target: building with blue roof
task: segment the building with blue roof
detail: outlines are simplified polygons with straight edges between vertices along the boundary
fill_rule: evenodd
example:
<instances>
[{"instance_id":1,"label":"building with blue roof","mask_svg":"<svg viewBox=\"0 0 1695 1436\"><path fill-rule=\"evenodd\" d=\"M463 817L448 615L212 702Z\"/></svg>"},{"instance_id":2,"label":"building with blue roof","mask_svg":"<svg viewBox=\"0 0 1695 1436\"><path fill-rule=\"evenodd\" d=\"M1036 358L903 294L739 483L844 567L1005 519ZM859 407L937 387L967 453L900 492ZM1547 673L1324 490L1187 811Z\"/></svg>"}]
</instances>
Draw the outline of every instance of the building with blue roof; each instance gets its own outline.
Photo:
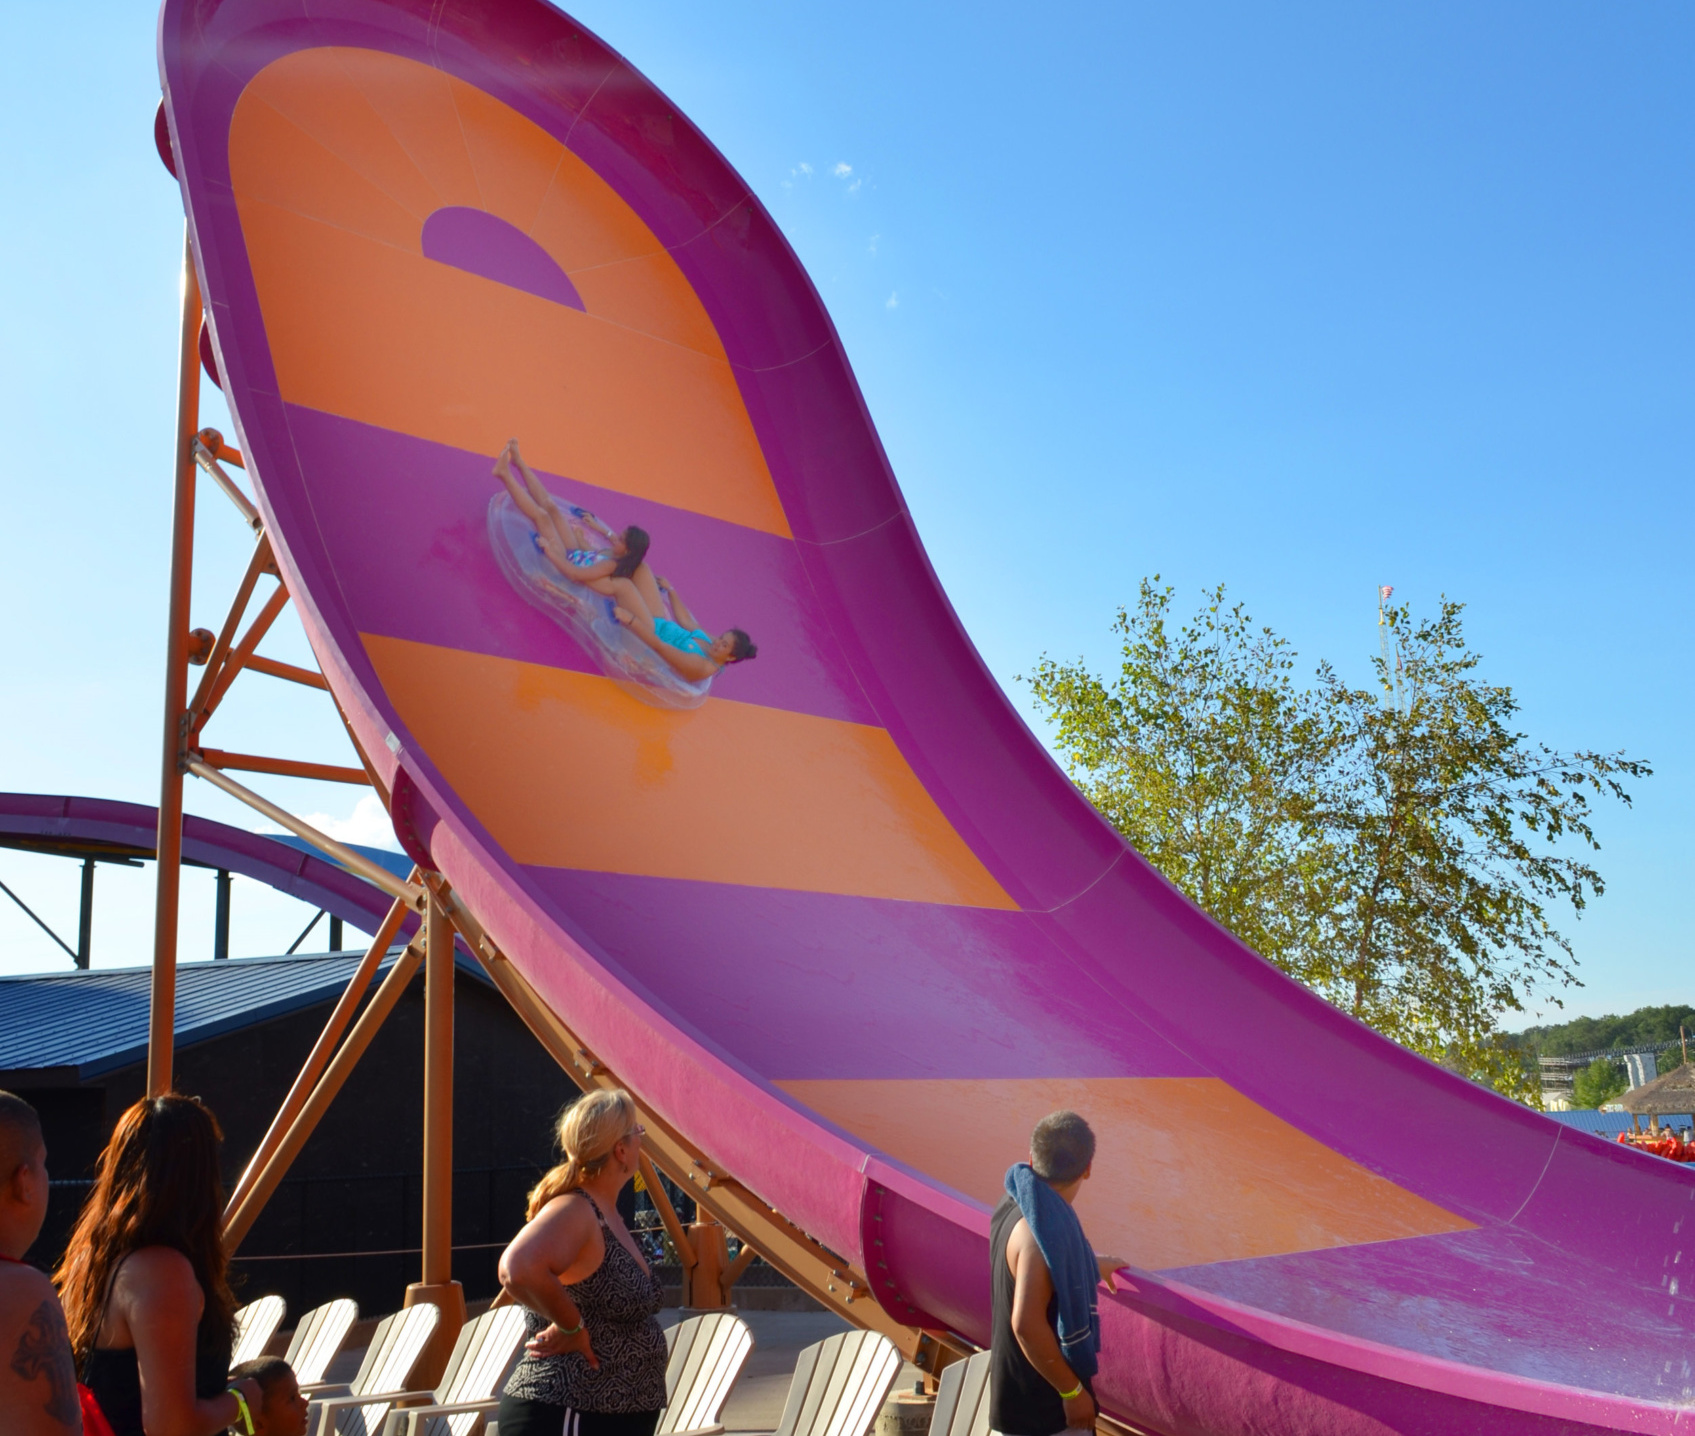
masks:
<instances>
[{"instance_id":1,"label":"building with blue roof","mask_svg":"<svg viewBox=\"0 0 1695 1436\"><path fill-rule=\"evenodd\" d=\"M421 1220L423 980L415 976L244 1243L233 1271L247 1296L278 1291L296 1312L334 1296L351 1295L370 1313L388 1309L418 1270ZM0 978L0 1087L29 1099L41 1113L53 1186L48 1221L29 1259L44 1267L54 1264L89 1185L94 1163L120 1112L144 1094L150 968L131 967ZM470 1300L495 1294L497 1253L523 1223L525 1193L552 1160L551 1123L577 1090L468 955L460 953L455 986L454 1269ZM226 1190L257 1144L362 957L359 952L185 962L178 968L176 1087L207 1102L224 1130ZM393 965L398 948L383 962L379 980Z\"/></svg>"}]
</instances>

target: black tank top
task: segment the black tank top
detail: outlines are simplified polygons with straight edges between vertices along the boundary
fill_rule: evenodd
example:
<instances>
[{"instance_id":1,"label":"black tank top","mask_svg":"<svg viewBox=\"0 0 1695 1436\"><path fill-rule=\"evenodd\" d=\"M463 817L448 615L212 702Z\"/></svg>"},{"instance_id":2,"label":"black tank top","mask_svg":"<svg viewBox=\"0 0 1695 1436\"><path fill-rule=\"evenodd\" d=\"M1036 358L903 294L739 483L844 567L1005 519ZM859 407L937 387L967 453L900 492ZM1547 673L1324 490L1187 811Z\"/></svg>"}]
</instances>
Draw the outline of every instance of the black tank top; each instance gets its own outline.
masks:
<instances>
[{"instance_id":1,"label":"black tank top","mask_svg":"<svg viewBox=\"0 0 1695 1436\"><path fill-rule=\"evenodd\" d=\"M95 1397L115 1436L144 1436L141 1393L137 1355L134 1347L124 1348L92 1348L83 1361L82 1380ZM228 1389L229 1344L207 1343L202 1332L202 1342L196 1356L195 1394L201 1401L216 1396Z\"/></svg>"},{"instance_id":2,"label":"black tank top","mask_svg":"<svg viewBox=\"0 0 1695 1436\"><path fill-rule=\"evenodd\" d=\"M991 1217L992 1310L989 1425L992 1431L1007 1436L1054 1436L1068 1428L1061 1399L1053 1386L1046 1381L1025 1356L1011 1327L1015 1281L1007 1261L1007 1249L1011 1233L1023 1216L1015 1200L1007 1194ZM1057 1329L1057 1296L1051 1298L1045 1315L1049 1325Z\"/></svg>"},{"instance_id":3,"label":"black tank top","mask_svg":"<svg viewBox=\"0 0 1695 1436\"><path fill-rule=\"evenodd\" d=\"M116 1436L145 1436L142 1419L142 1401L137 1353L133 1346L125 1348L91 1348L81 1362L81 1381L91 1391ZM206 1309L198 1327L194 1394L202 1401L227 1391L232 1342L230 1336L218 1337L209 1329L213 1313Z\"/></svg>"}]
</instances>

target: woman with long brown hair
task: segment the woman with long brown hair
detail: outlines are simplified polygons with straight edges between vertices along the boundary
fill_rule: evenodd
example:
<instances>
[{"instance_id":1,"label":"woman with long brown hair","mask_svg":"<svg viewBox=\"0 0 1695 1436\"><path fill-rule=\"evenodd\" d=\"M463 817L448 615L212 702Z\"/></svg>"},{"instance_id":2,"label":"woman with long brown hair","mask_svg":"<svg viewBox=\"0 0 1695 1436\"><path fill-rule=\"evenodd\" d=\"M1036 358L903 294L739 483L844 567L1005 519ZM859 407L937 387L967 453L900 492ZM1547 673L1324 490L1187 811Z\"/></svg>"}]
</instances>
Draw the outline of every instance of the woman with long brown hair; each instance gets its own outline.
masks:
<instances>
[{"instance_id":1,"label":"woman with long brown hair","mask_svg":"<svg viewBox=\"0 0 1695 1436\"><path fill-rule=\"evenodd\" d=\"M618 1088L587 1093L565 1110L558 1121L557 1140L566 1160L549 1171L529 1196L527 1223L503 1254L498 1268L502 1287L528 1311L526 1350L505 1388L497 1421L502 1436L652 1436L666 1398L667 1347L656 1317L662 1303L662 1287L616 1209L617 1194L639 1167L642 1131L631 1096Z\"/></svg>"},{"instance_id":2,"label":"woman with long brown hair","mask_svg":"<svg viewBox=\"0 0 1695 1436\"><path fill-rule=\"evenodd\" d=\"M169 1094L139 1101L124 1112L98 1162L96 1178L55 1277L83 1381L94 1393L116 1436L210 1436L231 1426L241 1427L244 1410L262 1399L257 1381L230 1383L227 1377L234 1332L234 1309L221 1233L223 1196L217 1163L221 1132L211 1112L196 1098Z\"/></svg>"}]
</instances>

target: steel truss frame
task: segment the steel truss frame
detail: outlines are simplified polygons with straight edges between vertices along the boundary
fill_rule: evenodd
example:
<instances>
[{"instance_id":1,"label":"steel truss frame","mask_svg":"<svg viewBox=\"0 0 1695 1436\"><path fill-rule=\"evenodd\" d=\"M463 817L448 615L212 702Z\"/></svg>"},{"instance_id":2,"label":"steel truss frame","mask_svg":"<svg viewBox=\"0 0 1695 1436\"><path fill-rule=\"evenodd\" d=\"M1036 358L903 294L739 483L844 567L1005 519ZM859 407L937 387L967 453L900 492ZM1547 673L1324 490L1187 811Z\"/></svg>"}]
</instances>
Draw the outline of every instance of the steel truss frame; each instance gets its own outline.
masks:
<instances>
[{"instance_id":1,"label":"steel truss frame","mask_svg":"<svg viewBox=\"0 0 1695 1436\"><path fill-rule=\"evenodd\" d=\"M157 854L157 897L147 1079L149 1096L171 1092L184 778L191 774L233 796L390 894L393 903L227 1202L225 1240L233 1253L422 964L426 987L424 1204L422 1279L407 1290L407 1303L431 1299L445 1314L425 1366L443 1364L464 1316L464 1299L451 1279L452 993L455 936L462 938L497 988L563 1070L582 1088L630 1086L589 1051L565 1020L546 1006L440 874L415 869L406 882L228 776L232 770L370 785L387 805L389 797L341 716L360 766L338 766L203 747L200 736L235 681L247 670L327 692L323 674L260 656L256 648L289 601L259 510L225 466L246 470L246 460L214 431L198 429L199 333L204 321L192 245L185 231L181 287L173 529ZM957 1336L914 1328L889 1315L875 1299L865 1273L809 1236L733 1177L714 1168L702 1151L644 1104L634 1088L647 1130L641 1166L645 1185L685 1268L685 1305L723 1307L736 1281L758 1255L828 1308L857 1326L882 1332L932 1381L943 1367L972 1349ZM189 628L196 474L203 473L225 494L254 535L254 550L218 633ZM366 996L404 922L416 912L424 921L367 1002ZM655 1169L692 1195L701 1218L685 1229ZM263 577L277 583L244 630L240 628ZM725 1230L741 1239L741 1253L729 1260ZM186 682L191 664L205 668L191 696Z\"/></svg>"}]
</instances>

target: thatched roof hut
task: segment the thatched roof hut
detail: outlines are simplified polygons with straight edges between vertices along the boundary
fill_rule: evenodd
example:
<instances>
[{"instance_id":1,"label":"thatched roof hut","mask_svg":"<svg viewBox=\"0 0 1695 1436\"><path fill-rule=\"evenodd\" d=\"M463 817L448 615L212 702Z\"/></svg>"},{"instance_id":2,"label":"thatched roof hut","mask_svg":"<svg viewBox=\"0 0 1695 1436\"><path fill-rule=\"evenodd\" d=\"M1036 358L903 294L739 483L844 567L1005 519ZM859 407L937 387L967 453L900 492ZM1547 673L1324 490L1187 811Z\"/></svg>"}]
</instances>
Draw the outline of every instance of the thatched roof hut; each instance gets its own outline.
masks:
<instances>
[{"instance_id":1,"label":"thatched roof hut","mask_svg":"<svg viewBox=\"0 0 1695 1436\"><path fill-rule=\"evenodd\" d=\"M1650 1116L1650 1130L1658 1130L1660 1115L1695 1115L1695 1065L1686 1062L1649 1082L1628 1091L1617 1099L1619 1106L1636 1116Z\"/></svg>"}]
</instances>

